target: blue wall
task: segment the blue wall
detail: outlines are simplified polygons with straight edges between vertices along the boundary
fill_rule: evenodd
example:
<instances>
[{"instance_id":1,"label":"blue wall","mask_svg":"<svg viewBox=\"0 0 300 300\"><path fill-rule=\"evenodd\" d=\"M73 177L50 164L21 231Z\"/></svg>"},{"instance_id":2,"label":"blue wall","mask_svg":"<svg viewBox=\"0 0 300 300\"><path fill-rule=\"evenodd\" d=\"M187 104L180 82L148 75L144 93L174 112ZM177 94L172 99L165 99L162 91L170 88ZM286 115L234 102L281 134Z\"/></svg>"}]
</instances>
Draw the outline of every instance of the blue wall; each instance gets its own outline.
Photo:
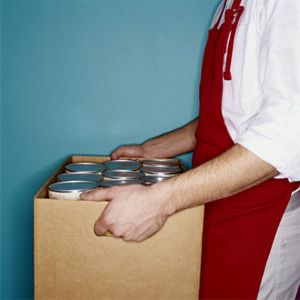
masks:
<instances>
[{"instance_id":1,"label":"blue wall","mask_svg":"<svg viewBox=\"0 0 300 300\"><path fill-rule=\"evenodd\" d=\"M1 251L2 297L8 299L33 298L33 243L32 239L33 217L33 195L45 180L67 156L73 153L90 154L108 154L119 145L126 143L139 143L148 138L182 125L196 116L198 108L198 85L200 74L200 62L209 21L218 1L195 0L2 0L1 4L2 46L1 137L1 169L3 177L1 197L2 236Z\"/></svg>"},{"instance_id":2,"label":"blue wall","mask_svg":"<svg viewBox=\"0 0 300 300\"><path fill-rule=\"evenodd\" d=\"M3 212L2 207L3 203L2 202L2 154L2 4L0 1L0 53L0 104L0 222L0 273L0 298L2 294L2 242L2 216Z\"/></svg>"}]
</instances>

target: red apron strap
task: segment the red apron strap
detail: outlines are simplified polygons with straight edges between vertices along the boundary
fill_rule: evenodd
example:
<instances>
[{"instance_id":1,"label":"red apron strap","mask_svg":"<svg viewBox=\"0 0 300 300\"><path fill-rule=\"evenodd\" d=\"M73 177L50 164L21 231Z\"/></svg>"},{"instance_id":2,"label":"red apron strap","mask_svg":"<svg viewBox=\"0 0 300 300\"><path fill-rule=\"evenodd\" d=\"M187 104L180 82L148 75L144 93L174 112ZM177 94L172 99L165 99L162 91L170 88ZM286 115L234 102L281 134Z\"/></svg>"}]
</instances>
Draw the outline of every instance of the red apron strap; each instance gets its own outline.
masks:
<instances>
[{"instance_id":1,"label":"red apron strap","mask_svg":"<svg viewBox=\"0 0 300 300\"><path fill-rule=\"evenodd\" d=\"M241 3L241 0L234 0L234 2L232 6L233 9L235 9L239 7Z\"/></svg>"},{"instance_id":2,"label":"red apron strap","mask_svg":"<svg viewBox=\"0 0 300 300\"><path fill-rule=\"evenodd\" d=\"M216 23L214 26L214 28L218 28L220 23L225 9L227 4L227 0L225 0L224 3L222 10Z\"/></svg>"},{"instance_id":3,"label":"red apron strap","mask_svg":"<svg viewBox=\"0 0 300 300\"><path fill-rule=\"evenodd\" d=\"M226 18L225 22L230 22L232 25L230 38L228 46L224 75L224 79L226 80L230 80L232 79L231 72L231 67L233 51L234 41L237 28L240 18L244 10L244 7L240 6L237 4L241 2L239 1L235 2L234 1L233 7L232 9L227 11L225 18Z\"/></svg>"}]
</instances>

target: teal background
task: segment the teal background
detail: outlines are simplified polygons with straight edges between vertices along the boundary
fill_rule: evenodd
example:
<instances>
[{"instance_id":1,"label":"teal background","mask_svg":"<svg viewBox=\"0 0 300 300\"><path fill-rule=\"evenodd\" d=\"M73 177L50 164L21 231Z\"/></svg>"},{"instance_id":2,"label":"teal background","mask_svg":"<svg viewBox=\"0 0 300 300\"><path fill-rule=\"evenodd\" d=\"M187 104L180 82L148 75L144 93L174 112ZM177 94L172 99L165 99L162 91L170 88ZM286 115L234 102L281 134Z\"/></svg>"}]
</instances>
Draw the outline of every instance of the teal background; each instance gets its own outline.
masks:
<instances>
[{"instance_id":1,"label":"teal background","mask_svg":"<svg viewBox=\"0 0 300 300\"><path fill-rule=\"evenodd\" d=\"M33 194L66 157L72 154L108 154L119 145L126 143L140 143L149 138L182 125L194 118L198 111L198 87L202 55L208 26L217 1L196 0L1 0L1 7L1 176L1 294L3 299L21 299L33 297ZM184 156L185 162L189 163L190 156Z\"/></svg>"}]
</instances>

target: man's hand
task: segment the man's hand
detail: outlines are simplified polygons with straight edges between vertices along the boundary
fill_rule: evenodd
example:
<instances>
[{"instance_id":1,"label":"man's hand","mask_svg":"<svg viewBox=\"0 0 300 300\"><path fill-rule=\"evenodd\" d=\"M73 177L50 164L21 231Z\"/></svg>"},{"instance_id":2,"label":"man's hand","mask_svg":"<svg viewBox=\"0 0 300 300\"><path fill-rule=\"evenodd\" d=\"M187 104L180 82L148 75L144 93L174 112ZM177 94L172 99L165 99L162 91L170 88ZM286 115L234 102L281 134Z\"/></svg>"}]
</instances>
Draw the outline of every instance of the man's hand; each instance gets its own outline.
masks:
<instances>
[{"instance_id":1,"label":"man's hand","mask_svg":"<svg viewBox=\"0 0 300 300\"><path fill-rule=\"evenodd\" d=\"M118 148L111 154L111 158L115 160L115 159L119 159L120 157L137 158L151 157L151 154L148 154L144 146L142 145L129 145L127 146L122 146Z\"/></svg>"},{"instance_id":2,"label":"man's hand","mask_svg":"<svg viewBox=\"0 0 300 300\"><path fill-rule=\"evenodd\" d=\"M163 195L155 189L151 187L147 187L139 185L132 185L124 187L117 187L101 189L99 188L87 193L83 193L81 196L81 200L96 201L110 201L102 214L96 222L94 227L95 235L102 236L109 232L116 237L120 237L127 241L133 241L140 242L151 236L161 229L170 214L172 210L170 201L167 192Z\"/></svg>"},{"instance_id":3,"label":"man's hand","mask_svg":"<svg viewBox=\"0 0 300 300\"><path fill-rule=\"evenodd\" d=\"M141 145L134 145L122 146L116 149L111 155L112 159L119 159L120 157L137 158L164 158L173 157L193 150L196 142L195 137L195 133L198 123L198 119L196 119L191 122L183 127L155 138L151 139L147 141Z\"/></svg>"}]
</instances>

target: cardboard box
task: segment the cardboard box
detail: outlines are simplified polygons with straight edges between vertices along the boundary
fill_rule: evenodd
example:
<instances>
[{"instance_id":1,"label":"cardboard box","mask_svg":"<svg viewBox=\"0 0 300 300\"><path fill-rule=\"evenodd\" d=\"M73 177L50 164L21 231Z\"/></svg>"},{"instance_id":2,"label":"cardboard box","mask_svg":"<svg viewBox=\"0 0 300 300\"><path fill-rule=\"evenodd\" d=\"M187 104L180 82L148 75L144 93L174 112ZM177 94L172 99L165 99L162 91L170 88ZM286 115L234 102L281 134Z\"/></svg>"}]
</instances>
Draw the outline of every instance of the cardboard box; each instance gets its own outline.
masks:
<instances>
[{"instance_id":1,"label":"cardboard box","mask_svg":"<svg viewBox=\"0 0 300 300\"><path fill-rule=\"evenodd\" d=\"M149 300L168 299L189 300L198 299L203 215L203 208L199 207L185 210L169 218L161 231L149 239L141 243L126 242L121 239L109 237L97 237L93 231L94 222L99 216L107 203L103 202L89 202L48 199L47 189L49 184L56 181L56 175L64 171L64 165L71 162L102 162L109 159L109 157L73 156L63 164L51 178L47 181L36 195L34 201L34 252L35 299L78 299L85 300L92 299L115 300Z\"/></svg>"}]
</instances>

